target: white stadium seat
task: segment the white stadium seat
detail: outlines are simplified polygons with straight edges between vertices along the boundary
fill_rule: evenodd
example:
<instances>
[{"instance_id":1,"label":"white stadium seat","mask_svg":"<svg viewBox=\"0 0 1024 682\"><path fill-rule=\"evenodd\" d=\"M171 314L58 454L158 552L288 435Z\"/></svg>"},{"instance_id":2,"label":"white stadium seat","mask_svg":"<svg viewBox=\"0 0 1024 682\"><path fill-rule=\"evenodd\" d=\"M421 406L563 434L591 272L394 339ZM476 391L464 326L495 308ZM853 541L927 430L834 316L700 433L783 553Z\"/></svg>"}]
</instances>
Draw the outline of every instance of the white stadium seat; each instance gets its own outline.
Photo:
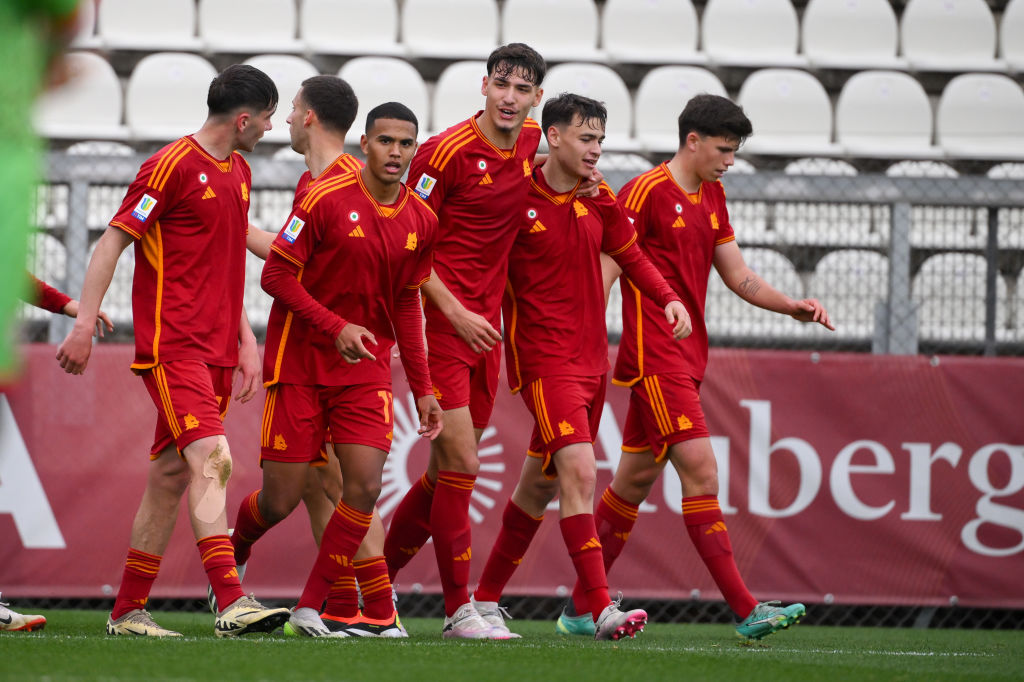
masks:
<instances>
[{"instance_id":1,"label":"white stadium seat","mask_svg":"<svg viewBox=\"0 0 1024 682\"><path fill-rule=\"evenodd\" d=\"M762 69L749 75L740 88L737 101L754 124L754 134L744 143L744 151L753 154L773 154L791 156L830 156L841 152L840 148L832 142L832 106L824 87L815 77L804 71L793 69Z\"/></svg>"},{"instance_id":2,"label":"white stadium seat","mask_svg":"<svg viewBox=\"0 0 1024 682\"><path fill-rule=\"evenodd\" d=\"M811 277L807 294L819 299L829 314L836 328L835 334L840 338L859 339L869 339L873 336L876 304L888 297L889 262L887 257L875 251L842 249L827 253L817 264ZM815 335L823 336L833 333L818 325L813 325Z\"/></svg>"},{"instance_id":3,"label":"white stadium seat","mask_svg":"<svg viewBox=\"0 0 1024 682\"><path fill-rule=\"evenodd\" d=\"M689 66L660 66L649 71L640 82L635 97L635 116L637 137L642 147L649 152L666 153L674 152L679 146L678 117L688 101L695 95L704 93L727 96L726 90L719 78L704 68Z\"/></svg>"},{"instance_id":4,"label":"white stadium seat","mask_svg":"<svg viewBox=\"0 0 1024 682\"><path fill-rule=\"evenodd\" d=\"M120 82L114 70L102 56L86 52L72 52L66 56L69 77L64 83L43 92L35 103L33 121L37 132L45 137L81 139L93 138L106 139L123 139L127 132L122 124L123 98Z\"/></svg>"},{"instance_id":5,"label":"white stadium seat","mask_svg":"<svg viewBox=\"0 0 1024 682\"><path fill-rule=\"evenodd\" d=\"M728 66L772 66L791 67L806 66L807 60L797 54L799 36L797 14L790 0L708 0L701 19L702 48L712 63Z\"/></svg>"},{"instance_id":6,"label":"white stadium seat","mask_svg":"<svg viewBox=\"0 0 1024 682\"><path fill-rule=\"evenodd\" d=\"M526 43L540 53L549 63L563 61L602 61L605 55L597 49L598 35L598 12L593 0L505 0L502 12L502 43L517 42Z\"/></svg>"},{"instance_id":7,"label":"white stadium seat","mask_svg":"<svg viewBox=\"0 0 1024 682\"><path fill-rule=\"evenodd\" d=\"M99 38L96 34L97 15L96 0L80 0L77 19L78 25L78 31L72 40L69 47L73 49L88 49L100 47L101 43Z\"/></svg>"},{"instance_id":8,"label":"white stadium seat","mask_svg":"<svg viewBox=\"0 0 1024 682\"><path fill-rule=\"evenodd\" d=\"M195 0L103 0L98 4L97 31L104 47L111 49L131 49L147 51L170 50L199 50L202 45L195 32L196 18Z\"/></svg>"},{"instance_id":9,"label":"white stadium seat","mask_svg":"<svg viewBox=\"0 0 1024 682\"><path fill-rule=\"evenodd\" d=\"M405 53L404 47L397 42L399 19L397 0L303 0L300 4L299 26L300 36L310 53L366 55L401 55Z\"/></svg>"},{"instance_id":10,"label":"white stadium seat","mask_svg":"<svg viewBox=\"0 0 1024 682\"><path fill-rule=\"evenodd\" d=\"M430 121L428 130L432 133L443 130L472 116L484 107L484 99L480 89L487 71L486 61L459 61L451 64L442 71L435 84L432 97ZM422 128L425 122L421 122Z\"/></svg>"},{"instance_id":11,"label":"white stadium seat","mask_svg":"<svg viewBox=\"0 0 1024 682\"><path fill-rule=\"evenodd\" d=\"M1018 83L1005 75L969 73L954 77L944 88L936 109L936 143L948 155L955 158L1024 160L1024 91Z\"/></svg>"},{"instance_id":12,"label":"white stadium seat","mask_svg":"<svg viewBox=\"0 0 1024 682\"><path fill-rule=\"evenodd\" d=\"M933 125L933 113L927 94L918 80L905 73L893 71L861 71L853 75L843 86L838 96L835 113L836 141L851 155L865 157L896 158L934 158L942 152L932 145Z\"/></svg>"},{"instance_id":13,"label":"white stadium seat","mask_svg":"<svg viewBox=\"0 0 1024 682\"><path fill-rule=\"evenodd\" d=\"M996 60L996 30L994 18L985 0L908 0L901 17L900 30L902 53L913 70L947 71L957 73L969 71L1004 70L1005 64Z\"/></svg>"},{"instance_id":14,"label":"white stadium seat","mask_svg":"<svg viewBox=\"0 0 1024 682\"><path fill-rule=\"evenodd\" d=\"M368 111L380 104L390 101L402 102L413 111L419 121L420 139L424 139L427 130L429 110L427 88L418 71L407 62L397 58L381 57L357 57L345 63L337 74L352 86L359 101L359 108L355 121L346 138L348 144L358 144L361 136L365 130L365 118ZM468 112L467 117L474 112Z\"/></svg>"},{"instance_id":15,"label":"white stadium seat","mask_svg":"<svg viewBox=\"0 0 1024 682\"><path fill-rule=\"evenodd\" d=\"M910 244L915 247L932 248L981 248L985 242L986 222L983 209L975 209L968 207L923 205L911 206ZM907 160L890 165L885 174L891 177L954 178L959 175L955 169L943 162ZM883 207L884 213L888 221L889 207Z\"/></svg>"},{"instance_id":16,"label":"white stadium seat","mask_svg":"<svg viewBox=\"0 0 1024 682\"><path fill-rule=\"evenodd\" d=\"M248 59L245 63L261 70L273 80L278 91L278 106L271 120L273 128L264 135L264 141L279 143L287 143L290 139L288 126L286 120L291 110L291 102L304 80L320 73L311 63L300 57L292 55L258 55Z\"/></svg>"},{"instance_id":17,"label":"white stadium seat","mask_svg":"<svg viewBox=\"0 0 1024 682\"><path fill-rule=\"evenodd\" d=\"M705 313L709 335L718 336L757 338L770 337L792 338L805 335L804 326L789 317L751 305L727 288L715 269L710 276ZM747 247L742 252L746 263L775 288L798 300L804 298L804 286L793 264L783 255L777 251L765 248Z\"/></svg>"},{"instance_id":18,"label":"white stadium seat","mask_svg":"<svg viewBox=\"0 0 1024 682\"><path fill-rule=\"evenodd\" d=\"M402 32L402 42L411 56L417 57L455 59L486 59L497 44L499 28L499 14L496 0L404 0L401 19ZM458 23L458 40L452 40L453 23Z\"/></svg>"},{"instance_id":19,"label":"white stadium seat","mask_svg":"<svg viewBox=\"0 0 1024 682\"><path fill-rule=\"evenodd\" d=\"M1024 71L1024 0L1009 0L1005 7L1001 17L999 33L1000 56L1007 64L1010 69L1019 72Z\"/></svg>"},{"instance_id":20,"label":"white stadium seat","mask_svg":"<svg viewBox=\"0 0 1024 682\"><path fill-rule=\"evenodd\" d=\"M210 63L198 55L181 53L153 53L140 60L130 75L125 92L125 117L131 135L140 140L160 140L169 141L198 130L206 119L208 112L206 101L210 83L218 73Z\"/></svg>"},{"instance_id":21,"label":"white stadium seat","mask_svg":"<svg viewBox=\"0 0 1024 682\"><path fill-rule=\"evenodd\" d=\"M697 51L698 23L696 11L691 0L607 0L604 4L601 25L601 46L611 61L623 63L651 64L706 63L706 55Z\"/></svg>"},{"instance_id":22,"label":"white stadium seat","mask_svg":"<svg viewBox=\"0 0 1024 682\"><path fill-rule=\"evenodd\" d=\"M957 253L940 253L926 259L913 279L912 298L918 305L919 335L922 339L936 341L980 341L984 339L985 322L986 260L980 254ZM1002 277L996 276L996 329L1006 329L1007 287Z\"/></svg>"},{"instance_id":23,"label":"white stadium seat","mask_svg":"<svg viewBox=\"0 0 1024 682\"><path fill-rule=\"evenodd\" d=\"M809 0L803 12L801 27L803 53L815 68L892 69L904 66L906 61L897 56L898 38L898 24L896 15L889 0Z\"/></svg>"},{"instance_id":24,"label":"white stadium seat","mask_svg":"<svg viewBox=\"0 0 1024 682\"><path fill-rule=\"evenodd\" d=\"M302 43L296 39L297 23L295 0L247 0L242 6L235 0L199 0L198 17L198 33L208 51L241 53L296 52L302 50Z\"/></svg>"},{"instance_id":25,"label":"white stadium seat","mask_svg":"<svg viewBox=\"0 0 1024 682\"><path fill-rule=\"evenodd\" d=\"M566 92L586 96L603 102L607 109L606 137L603 148L610 151L635 151L638 146L631 134L632 126L632 102L627 87L619 75L609 67L597 64L571 63L563 63L550 68L543 84L544 98L539 106L535 108L532 115L539 123L544 102L550 98Z\"/></svg>"}]
</instances>

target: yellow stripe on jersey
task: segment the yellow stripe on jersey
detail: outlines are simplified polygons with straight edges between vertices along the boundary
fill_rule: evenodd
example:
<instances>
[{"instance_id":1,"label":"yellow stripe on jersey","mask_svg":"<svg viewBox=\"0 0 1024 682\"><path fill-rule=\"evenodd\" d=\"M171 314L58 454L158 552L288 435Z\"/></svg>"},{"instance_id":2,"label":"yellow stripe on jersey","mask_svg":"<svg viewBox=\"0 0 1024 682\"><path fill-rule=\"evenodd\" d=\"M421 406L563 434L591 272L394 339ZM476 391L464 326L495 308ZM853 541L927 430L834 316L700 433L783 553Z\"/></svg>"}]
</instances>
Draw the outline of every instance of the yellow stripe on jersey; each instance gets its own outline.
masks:
<instances>
[{"instance_id":1,"label":"yellow stripe on jersey","mask_svg":"<svg viewBox=\"0 0 1024 682\"><path fill-rule=\"evenodd\" d=\"M515 293L512 287L511 282L506 280L506 292L511 302L512 310L510 326L508 334L508 342L512 350L514 369L515 385L510 387L512 394L516 393L521 390L523 381L520 368L516 338L518 315L518 305Z\"/></svg>"},{"instance_id":2,"label":"yellow stripe on jersey","mask_svg":"<svg viewBox=\"0 0 1024 682\"><path fill-rule=\"evenodd\" d=\"M178 162L187 155L192 148L185 139L181 139L170 148L161 158L157 163L148 181L148 186L158 191L163 191L171 172Z\"/></svg>"},{"instance_id":3,"label":"yellow stripe on jersey","mask_svg":"<svg viewBox=\"0 0 1024 682\"><path fill-rule=\"evenodd\" d=\"M529 117L524 121L523 128L527 128L540 129L539 122Z\"/></svg>"},{"instance_id":4,"label":"yellow stripe on jersey","mask_svg":"<svg viewBox=\"0 0 1024 682\"><path fill-rule=\"evenodd\" d=\"M141 238L142 235L129 226L121 222L117 221L111 221L108 225L121 229L137 240Z\"/></svg>"},{"instance_id":5,"label":"yellow stripe on jersey","mask_svg":"<svg viewBox=\"0 0 1024 682\"><path fill-rule=\"evenodd\" d=\"M158 220L152 228L143 235L141 243L144 256L156 273L156 286L154 310L154 331L152 352L153 364L159 363L159 343L162 330L161 321L164 280L162 230L162 224Z\"/></svg>"},{"instance_id":6,"label":"yellow stripe on jersey","mask_svg":"<svg viewBox=\"0 0 1024 682\"><path fill-rule=\"evenodd\" d=\"M729 236L715 241L716 246L722 244L735 240L735 235L731 235Z\"/></svg>"},{"instance_id":7,"label":"yellow stripe on jersey","mask_svg":"<svg viewBox=\"0 0 1024 682\"><path fill-rule=\"evenodd\" d=\"M275 245L271 245L270 249L277 254L299 267L301 268L305 265L293 256Z\"/></svg>"},{"instance_id":8,"label":"yellow stripe on jersey","mask_svg":"<svg viewBox=\"0 0 1024 682\"><path fill-rule=\"evenodd\" d=\"M322 197L331 192L351 185L357 182L357 174L346 174L335 178L328 180L312 189L303 199L300 205L301 208L308 213Z\"/></svg>"},{"instance_id":9,"label":"yellow stripe on jersey","mask_svg":"<svg viewBox=\"0 0 1024 682\"><path fill-rule=\"evenodd\" d=\"M653 187L668 179L662 167L660 166L641 175L638 180L631 189L626 201L625 207L632 212L637 213L649 194Z\"/></svg>"},{"instance_id":10,"label":"yellow stripe on jersey","mask_svg":"<svg viewBox=\"0 0 1024 682\"><path fill-rule=\"evenodd\" d=\"M637 236L634 231L634 233L631 238L626 244L615 250L607 253L610 256L614 256L624 252L637 241Z\"/></svg>"},{"instance_id":11,"label":"yellow stripe on jersey","mask_svg":"<svg viewBox=\"0 0 1024 682\"><path fill-rule=\"evenodd\" d=\"M637 376L628 380L620 380L613 378L611 382L615 385L630 387L634 385L642 379L644 375L643 368L643 334L642 321L641 294L637 287L628 278L623 277L632 290L635 302L636 310L637 350L637 365L638 369Z\"/></svg>"},{"instance_id":12,"label":"yellow stripe on jersey","mask_svg":"<svg viewBox=\"0 0 1024 682\"><path fill-rule=\"evenodd\" d=\"M445 165L449 162L455 151L475 137L475 132L471 124L466 124L453 132L438 144L430 158L428 165L439 170L444 170Z\"/></svg>"}]
</instances>

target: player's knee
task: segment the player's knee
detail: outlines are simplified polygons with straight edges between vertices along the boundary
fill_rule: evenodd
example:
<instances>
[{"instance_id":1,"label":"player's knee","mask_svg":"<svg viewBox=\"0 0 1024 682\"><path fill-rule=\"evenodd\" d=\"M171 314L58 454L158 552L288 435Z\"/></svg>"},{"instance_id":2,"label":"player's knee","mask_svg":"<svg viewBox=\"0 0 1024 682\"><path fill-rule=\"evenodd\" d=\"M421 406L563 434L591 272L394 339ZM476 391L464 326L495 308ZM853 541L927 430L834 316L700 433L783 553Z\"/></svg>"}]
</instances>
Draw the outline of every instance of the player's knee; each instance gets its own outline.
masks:
<instances>
[{"instance_id":1,"label":"player's knee","mask_svg":"<svg viewBox=\"0 0 1024 682\"><path fill-rule=\"evenodd\" d=\"M380 494L382 487L380 480L364 481L350 484L346 482L344 490L344 498L347 504L361 510L372 510Z\"/></svg>"},{"instance_id":2,"label":"player's knee","mask_svg":"<svg viewBox=\"0 0 1024 682\"><path fill-rule=\"evenodd\" d=\"M260 498L260 514L268 524L275 524L285 519L294 509L297 505L297 500L287 499L276 497L272 499L264 494Z\"/></svg>"}]
</instances>

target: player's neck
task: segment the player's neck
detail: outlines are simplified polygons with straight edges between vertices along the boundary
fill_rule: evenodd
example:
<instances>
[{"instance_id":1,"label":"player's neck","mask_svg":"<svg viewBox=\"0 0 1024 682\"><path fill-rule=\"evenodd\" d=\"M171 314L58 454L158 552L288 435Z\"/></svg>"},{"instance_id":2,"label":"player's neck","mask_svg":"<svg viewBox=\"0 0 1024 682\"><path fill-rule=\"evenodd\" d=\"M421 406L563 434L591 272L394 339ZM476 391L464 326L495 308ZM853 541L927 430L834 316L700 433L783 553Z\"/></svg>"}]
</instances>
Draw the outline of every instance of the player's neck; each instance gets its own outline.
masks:
<instances>
[{"instance_id":1,"label":"player's neck","mask_svg":"<svg viewBox=\"0 0 1024 682\"><path fill-rule=\"evenodd\" d=\"M193 134L193 138L205 152L215 159L226 160L238 147L232 127L212 122L208 120L199 131Z\"/></svg>"},{"instance_id":2,"label":"player's neck","mask_svg":"<svg viewBox=\"0 0 1024 682\"><path fill-rule=\"evenodd\" d=\"M505 150L510 149L514 146L522 128L522 123L509 131L500 130L495 126L485 110L476 119L477 125L486 138L495 146L500 149Z\"/></svg>"},{"instance_id":3,"label":"player's neck","mask_svg":"<svg viewBox=\"0 0 1024 682\"><path fill-rule=\"evenodd\" d=\"M338 137L331 135L310 143L309 148L305 155L306 164L313 178L317 178L336 160L344 153L344 136Z\"/></svg>"},{"instance_id":4,"label":"player's neck","mask_svg":"<svg viewBox=\"0 0 1024 682\"><path fill-rule=\"evenodd\" d=\"M579 183L581 179L579 175L569 169L565 168L552 154L543 166L538 169L549 187L559 193L566 193L572 191Z\"/></svg>"},{"instance_id":5,"label":"player's neck","mask_svg":"<svg viewBox=\"0 0 1024 682\"><path fill-rule=\"evenodd\" d=\"M702 179L686 157L677 152L666 164L670 173L678 185L686 192L692 194L696 194L699 190L702 183Z\"/></svg>"},{"instance_id":6,"label":"player's neck","mask_svg":"<svg viewBox=\"0 0 1024 682\"><path fill-rule=\"evenodd\" d=\"M363 184L374 200L379 204L387 206L395 203L399 199L401 188L401 183L385 183L380 181L371 173L367 167L363 167L360 171L360 177Z\"/></svg>"}]
</instances>

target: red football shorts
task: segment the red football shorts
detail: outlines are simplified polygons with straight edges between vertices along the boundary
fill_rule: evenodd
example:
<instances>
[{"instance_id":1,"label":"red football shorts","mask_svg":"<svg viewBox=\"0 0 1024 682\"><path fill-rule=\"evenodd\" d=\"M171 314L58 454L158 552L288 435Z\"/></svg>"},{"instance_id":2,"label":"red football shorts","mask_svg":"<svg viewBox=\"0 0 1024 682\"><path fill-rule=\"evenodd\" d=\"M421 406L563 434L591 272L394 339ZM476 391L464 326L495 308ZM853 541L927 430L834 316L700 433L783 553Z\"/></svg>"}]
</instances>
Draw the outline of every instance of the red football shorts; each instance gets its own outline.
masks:
<instances>
[{"instance_id":1,"label":"red football shorts","mask_svg":"<svg viewBox=\"0 0 1024 682\"><path fill-rule=\"evenodd\" d=\"M442 409L447 410L468 406L474 427L481 429L487 427L493 408L498 384L501 356L501 344L497 343L491 350L477 354L457 335L449 333L431 333L428 326L427 335L428 362L435 395Z\"/></svg>"},{"instance_id":2,"label":"red football shorts","mask_svg":"<svg viewBox=\"0 0 1024 682\"><path fill-rule=\"evenodd\" d=\"M666 455L669 447L676 443L703 437L709 437L699 397L699 382L684 374L663 374L644 377L633 385L624 427L622 450L626 452L643 452L653 449L657 461L661 461Z\"/></svg>"},{"instance_id":3,"label":"red football shorts","mask_svg":"<svg viewBox=\"0 0 1024 682\"><path fill-rule=\"evenodd\" d=\"M563 376L552 376L534 380L520 392L535 422L527 455L543 459L543 471L546 477L554 479L558 474L552 455L563 447L578 443L593 443L598 431L605 399L606 377L602 375L593 377Z\"/></svg>"},{"instance_id":4,"label":"red football shorts","mask_svg":"<svg viewBox=\"0 0 1024 682\"><path fill-rule=\"evenodd\" d=\"M306 463L324 462L327 454L323 448L325 428L329 428L331 441L336 447L345 444L365 445L389 452L393 436L392 394L390 382L333 387L278 384L268 387L261 429L261 460Z\"/></svg>"},{"instance_id":5,"label":"red football shorts","mask_svg":"<svg viewBox=\"0 0 1024 682\"><path fill-rule=\"evenodd\" d=\"M203 437L224 435L223 419L229 407L233 374L233 368L213 366L197 360L176 360L160 363L139 373L157 409L158 415L150 458L155 460L165 448L173 442L180 453L191 443Z\"/></svg>"}]
</instances>

